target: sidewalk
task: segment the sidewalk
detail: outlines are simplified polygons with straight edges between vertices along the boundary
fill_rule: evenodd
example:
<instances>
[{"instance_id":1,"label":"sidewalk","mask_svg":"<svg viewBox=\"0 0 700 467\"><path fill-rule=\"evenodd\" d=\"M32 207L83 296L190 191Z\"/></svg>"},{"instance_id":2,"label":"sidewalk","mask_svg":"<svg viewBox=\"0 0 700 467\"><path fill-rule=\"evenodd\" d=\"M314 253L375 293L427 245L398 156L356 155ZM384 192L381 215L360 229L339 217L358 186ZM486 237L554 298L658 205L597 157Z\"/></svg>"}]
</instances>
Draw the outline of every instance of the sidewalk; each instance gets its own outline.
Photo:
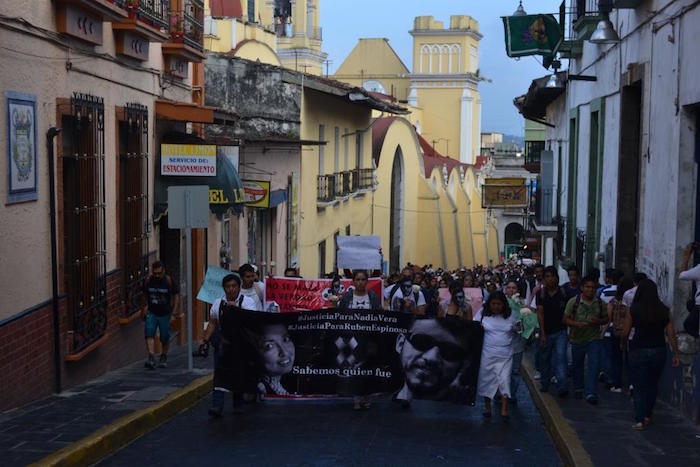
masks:
<instances>
[{"instance_id":1,"label":"sidewalk","mask_svg":"<svg viewBox=\"0 0 700 467\"><path fill-rule=\"evenodd\" d=\"M53 395L20 408L0 413L0 465L25 465L37 461L54 452L64 448L129 414L152 406L211 372L212 358L194 358L195 371L187 372L187 346L174 348L169 355L168 368L152 370L145 369L142 360L121 369L110 372L84 385Z\"/></svg>"},{"instance_id":2,"label":"sidewalk","mask_svg":"<svg viewBox=\"0 0 700 467\"><path fill-rule=\"evenodd\" d=\"M647 430L640 432L633 430L633 410L632 401L628 394L613 394L601 384L599 388L599 404L593 407L583 400L574 399L572 392L565 400L539 391L539 382L534 380L533 355L529 354L523 361L523 376L529 386L537 389L531 393L538 403L538 398L546 411L550 412L550 417L543 414L543 418L556 420L558 415L562 423L553 429L559 432L571 429L570 436L559 436L563 443L565 449L570 449L576 465L582 465L580 457L576 455L576 448L582 446L589 457L592 465L618 467L633 466L637 467L665 465L682 466L700 466L700 428L681 416L678 411L663 401L658 401L654 411L653 423ZM548 429L552 430L552 424L548 422ZM558 438L557 434L553 432L553 438Z\"/></svg>"}]
</instances>

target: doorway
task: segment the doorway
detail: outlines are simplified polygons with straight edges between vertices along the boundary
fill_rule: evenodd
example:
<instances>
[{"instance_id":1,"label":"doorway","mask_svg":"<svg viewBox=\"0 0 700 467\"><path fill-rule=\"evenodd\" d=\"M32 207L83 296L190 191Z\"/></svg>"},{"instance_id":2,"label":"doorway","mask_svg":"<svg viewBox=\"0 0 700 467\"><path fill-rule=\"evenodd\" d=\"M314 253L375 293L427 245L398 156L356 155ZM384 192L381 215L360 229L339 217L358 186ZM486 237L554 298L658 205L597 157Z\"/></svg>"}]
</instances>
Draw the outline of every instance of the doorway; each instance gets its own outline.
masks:
<instances>
[{"instance_id":1,"label":"doorway","mask_svg":"<svg viewBox=\"0 0 700 467\"><path fill-rule=\"evenodd\" d=\"M401 267L401 244L403 235L403 171L402 152L400 147L397 147L393 161L391 181L390 228L390 271L398 271Z\"/></svg>"}]
</instances>

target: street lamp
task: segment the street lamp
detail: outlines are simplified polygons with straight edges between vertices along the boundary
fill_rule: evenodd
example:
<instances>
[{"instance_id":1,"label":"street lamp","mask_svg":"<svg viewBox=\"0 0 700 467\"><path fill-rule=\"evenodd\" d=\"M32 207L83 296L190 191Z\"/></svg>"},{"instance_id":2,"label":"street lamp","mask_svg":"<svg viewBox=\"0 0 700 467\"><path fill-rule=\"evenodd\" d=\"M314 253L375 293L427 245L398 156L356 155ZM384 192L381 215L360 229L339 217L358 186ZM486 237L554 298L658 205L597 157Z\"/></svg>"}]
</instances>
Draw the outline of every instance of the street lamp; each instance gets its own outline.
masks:
<instances>
[{"instance_id":1,"label":"street lamp","mask_svg":"<svg viewBox=\"0 0 700 467\"><path fill-rule=\"evenodd\" d=\"M600 0L599 5L599 11L602 17L589 39L590 43L601 44L611 44L619 42L620 39L609 18L609 14L612 9L612 0Z\"/></svg>"}]
</instances>

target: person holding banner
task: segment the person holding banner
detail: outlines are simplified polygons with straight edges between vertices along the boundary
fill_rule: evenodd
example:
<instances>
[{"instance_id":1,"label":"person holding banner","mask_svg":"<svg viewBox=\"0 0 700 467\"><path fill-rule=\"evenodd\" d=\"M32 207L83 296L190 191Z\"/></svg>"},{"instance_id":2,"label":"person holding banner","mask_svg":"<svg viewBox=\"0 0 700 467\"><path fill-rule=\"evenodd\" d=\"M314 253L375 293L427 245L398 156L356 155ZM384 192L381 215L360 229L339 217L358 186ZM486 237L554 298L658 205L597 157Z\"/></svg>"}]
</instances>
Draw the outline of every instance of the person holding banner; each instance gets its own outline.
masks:
<instances>
[{"instance_id":1,"label":"person holding banner","mask_svg":"<svg viewBox=\"0 0 700 467\"><path fill-rule=\"evenodd\" d=\"M265 311L265 288L264 283L258 282L256 280L256 270L251 264L244 264L239 267L238 273L242 281L241 288L241 293L251 299L255 302L255 308L252 310Z\"/></svg>"},{"instance_id":2,"label":"person holding banner","mask_svg":"<svg viewBox=\"0 0 700 467\"><path fill-rule=\"evenodd\" d=\"M368 275L367 271L363 270L355 270L353 273L353 289L346 292L340 300L337 307L342 311L355 310L382 310L381 303L376 293L367 289ZM353 396L354 410L366 410L370 408L371 403L369 395Z\"/></svg>"},{"instance_id":3,"label":"person holding banner","mask_svg":"<svg viewBox=\"0 0 700 467\"><path fill-rule=\"evenodd\" d=\"M227 274L222 281L222 288L224 289L225 295L214 302L211 308L209 321L202 340L203 344L210 344L213 348L214 368L218 365L220 351L219 347L221 340L221 333L219 327L219 318L220 308L227 305L245 309L254 310L256 305L252 299L240 293L240 289L241 281L240 277L234 274ZM213 385L212 406L209 410L209 415L216 418L221 417L224 409L225 395L227 391L218 386L216 378ZM243 401L241 394L233 393L233 405L235 413L239 411Z\"/></svg>"},{"instance_id":4,"label":"person holding banner","mask_svg":"<svg viewBox=\"0 0 700 467\"><path fill-rule=\"evenodd\" d=\"M505 295L499 291L494 291L489 296L480 312L474 317L475 321L480 321L484 329L484 341L482 350L478 381L477 393L484 398L484 417L491 417L491 401L500 391L501 397L501 415L503 419L508 419L508 400L511 396L511 378L513 359L512 341L517 331L515 317L511 310Z\"/></svg>"}]
</instances>

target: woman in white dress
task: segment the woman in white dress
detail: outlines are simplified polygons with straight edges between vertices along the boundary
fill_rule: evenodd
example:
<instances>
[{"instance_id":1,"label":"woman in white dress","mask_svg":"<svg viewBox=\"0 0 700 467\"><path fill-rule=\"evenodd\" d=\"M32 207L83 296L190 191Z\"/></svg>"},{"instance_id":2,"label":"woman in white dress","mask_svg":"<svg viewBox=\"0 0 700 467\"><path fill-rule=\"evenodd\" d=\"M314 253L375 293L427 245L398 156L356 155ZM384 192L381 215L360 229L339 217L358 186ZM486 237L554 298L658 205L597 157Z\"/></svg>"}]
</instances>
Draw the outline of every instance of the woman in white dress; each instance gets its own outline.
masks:
<instances>
[{"instance_id":1,"label":"woman in white dress","mask_svg":"<svg viewBox=\"0 0 700 467\"><path fill-rule=\"evenodd\" d=\"M473 319L481 323L484 329L484 337L477 389L477 395L484 397L485 410L483 414L486 418L491 416L491 401L497 393L501 394L501 417L507 420L508 399L512 396L510 391L513 347L512 349L513 337L517 334L515 316L511 311L506 297L501 291L495 291L490 294L483 307Z\"/></svg>"}]
</instances>

